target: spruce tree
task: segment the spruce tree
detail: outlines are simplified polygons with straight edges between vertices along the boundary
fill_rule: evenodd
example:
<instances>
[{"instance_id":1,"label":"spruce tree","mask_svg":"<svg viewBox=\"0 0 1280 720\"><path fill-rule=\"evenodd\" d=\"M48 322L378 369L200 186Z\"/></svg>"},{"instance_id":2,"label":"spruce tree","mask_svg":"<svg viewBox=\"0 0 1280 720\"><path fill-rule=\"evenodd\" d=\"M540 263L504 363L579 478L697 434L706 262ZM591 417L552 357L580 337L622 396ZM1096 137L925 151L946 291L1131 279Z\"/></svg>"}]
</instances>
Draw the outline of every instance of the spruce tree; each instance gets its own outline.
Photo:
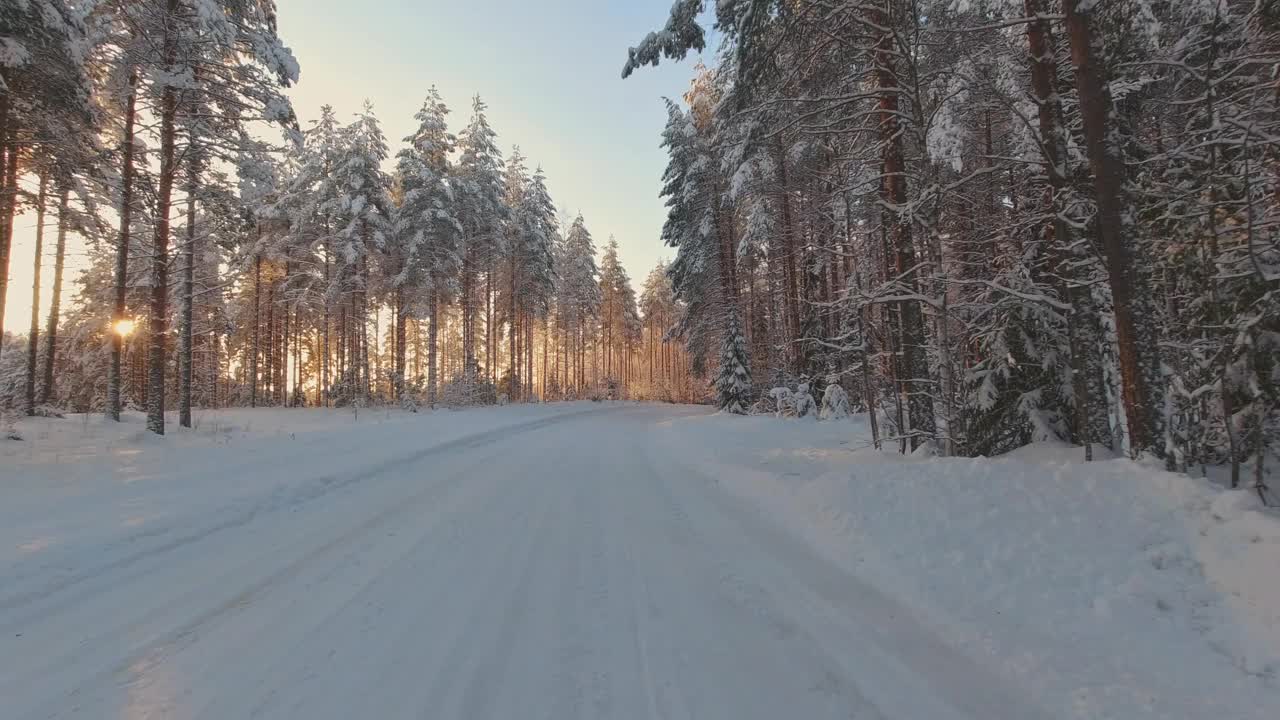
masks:
<instances>
[{"instance_id":1,"label":"spruce tree","mask_svg":"<svg viewBox=\"0 0 1280 720\"><path fill-rule=\"evenodd\" d=\"M734 414L746 414L752 400L752 391L749 359L745 340L737 314L731 311L728 318L727 329L722 340L719 370L715 382L718 408L722 411Z\"/></svg>"}]
</instances>

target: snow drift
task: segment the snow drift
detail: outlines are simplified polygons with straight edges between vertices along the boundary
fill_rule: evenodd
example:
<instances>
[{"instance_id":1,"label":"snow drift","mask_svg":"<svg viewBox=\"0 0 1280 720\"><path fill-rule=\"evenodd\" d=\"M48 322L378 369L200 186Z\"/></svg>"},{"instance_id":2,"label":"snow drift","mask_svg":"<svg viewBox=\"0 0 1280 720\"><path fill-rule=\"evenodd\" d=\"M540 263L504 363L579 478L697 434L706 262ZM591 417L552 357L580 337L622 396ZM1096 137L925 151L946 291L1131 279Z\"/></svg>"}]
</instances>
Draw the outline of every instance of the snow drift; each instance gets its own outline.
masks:
<instances>
[{"instance_id":1,"label":"snow drift","mask_svg":"<svg viewBox=\"0 0 1280 720\"><path fill-rule=\"evenodd\" d=\"M687 448L680 455L695 461L693 468L757 507L760 513L796 533L840 565L919 609L949 641L1021 684L1065 717L1129 719L1139 717L1233 718L1274 717L1280 710L1280 519L1248 491L1223 491L1203 481L1116 458L1087 464L1077 448L1040 444L994 460L903 457L870 449L863 415L853 421L812 425L771 418L686 418L671 423L671 440Z\"/></svg>"}]
</instances>

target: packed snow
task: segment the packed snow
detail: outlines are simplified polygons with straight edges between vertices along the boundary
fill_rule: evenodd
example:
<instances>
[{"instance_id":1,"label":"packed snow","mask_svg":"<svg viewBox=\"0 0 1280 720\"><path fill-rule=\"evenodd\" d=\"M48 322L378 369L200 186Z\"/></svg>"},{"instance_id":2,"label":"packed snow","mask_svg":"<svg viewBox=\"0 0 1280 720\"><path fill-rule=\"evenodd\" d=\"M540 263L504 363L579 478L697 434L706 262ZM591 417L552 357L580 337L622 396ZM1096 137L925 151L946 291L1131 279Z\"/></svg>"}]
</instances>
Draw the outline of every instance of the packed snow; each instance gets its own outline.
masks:
<instances>
[{"instance_id":1,"label":"packed snow","mask_svg":"<svg viewBox=\"0 0 1280 720\"><path fill-rule=\"evenodd\" d=\"M195 428L152 437L138 414L117 425L92 416L22 420L22 441L0 442L0 716L7 718L401 718L968 718L1275 718L1280 708L1280 519L1250 495L1119 459L1084 464L1077 449L1041 444L998 459L907 458L869 448L864 416L817 422L711 413L707 408L606 402L511 406L453 412L244 409L199 413Z\"/></svg>"}]
</instances>

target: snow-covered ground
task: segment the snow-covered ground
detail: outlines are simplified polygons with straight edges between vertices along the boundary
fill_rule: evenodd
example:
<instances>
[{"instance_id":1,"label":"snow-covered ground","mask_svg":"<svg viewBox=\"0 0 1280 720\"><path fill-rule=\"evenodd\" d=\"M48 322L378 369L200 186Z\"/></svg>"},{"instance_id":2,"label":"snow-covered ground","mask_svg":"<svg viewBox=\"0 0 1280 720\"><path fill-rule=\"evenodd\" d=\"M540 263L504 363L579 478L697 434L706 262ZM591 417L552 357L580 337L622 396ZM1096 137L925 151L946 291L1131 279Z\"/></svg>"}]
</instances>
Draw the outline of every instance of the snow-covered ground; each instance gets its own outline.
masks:
<instances>
[{"instance_id":1,"label":"snow-covered ground","mask_svg":"<svg viewBox=\"0 0 1280 720\"><path fill-rule=\"evenodd\" d=\"M94 417L22 421L23 442L0 442L0 718L170 718L880 718L920 720L1022 718L1268 718L1280 716L1280 524L1250 497L1117 459L1084 465L1072 449L1038 446L996 461L901 458L868 450L862 420L823 423L710 415L701 407L575 403L413 414L388 411L234 410L202 414L195 429L155 439L136 416L117 426Z\"/></svg>"}]
</instances>

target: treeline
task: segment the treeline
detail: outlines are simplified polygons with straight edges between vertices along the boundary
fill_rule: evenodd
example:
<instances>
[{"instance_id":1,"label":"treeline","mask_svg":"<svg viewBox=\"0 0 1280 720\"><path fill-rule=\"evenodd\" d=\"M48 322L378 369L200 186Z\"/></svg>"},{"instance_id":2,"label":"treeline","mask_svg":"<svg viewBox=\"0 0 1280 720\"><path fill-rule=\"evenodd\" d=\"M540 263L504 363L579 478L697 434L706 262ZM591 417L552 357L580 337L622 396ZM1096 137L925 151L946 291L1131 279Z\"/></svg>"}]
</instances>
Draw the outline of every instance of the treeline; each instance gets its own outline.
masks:
<instances>
[{"instance_id":1,"label":"treeline","mask_svg":"<svg viewBox=\"0 0 1280 720\"><path fill-rule=\"evenodd\" d=\"M298 79L299 67L278 35L274 3L232 0L0 0L4 50L0 57L0 275L5 298L16 215L35 216L33 322L25 338L6 334L0 352L0 405L19 412L102 411L117 419L126 407L147 411L149 429L164 433L166 409L176 408L180 425L191 426L193 408L233 405L466 404L597 396L700 400L704 389L689 380L687 354L665 336L681 309L664 271L652 272L637 296L611 238L600 259L583 217L561 222L540 169L531 170L517 147L503 157L478 97L465 127L455 136L447 126L448 107L432 87L416 117L417 128L393 155L370 105L345 123L327 106L315 122L301 127L284 90ZM70 309L59 307L68 235L82 237L89 267L77 277ZM42 329L39 274L54 240L54 296Z\"/></svg>"},{"instance_id":2,"label":"treeline","mask_svg":"<svg viewBox=\"0 0 1280 720\"><path fill-rule=\"evenodd\" d=\"M669 274L684 310L679 327L695 363L718 362L722 407L768 406L772 386L838 383L876 419L876 442L962 455L991 455L1047 438L1161 457L1173 468L1228 463L1234 485L1250 461L1254 484L1265 485L1265 460L1280 431L1280 155L1280 4L1263 0L844 0L837 2L722 0L714 4L714 26L725 39L715 69L699 67L683 103L669 102L666 242L678 250ZM631 49L623 73L705 47L701 0L678 0L666 25Z\"/></svg>"}]
</instances>

